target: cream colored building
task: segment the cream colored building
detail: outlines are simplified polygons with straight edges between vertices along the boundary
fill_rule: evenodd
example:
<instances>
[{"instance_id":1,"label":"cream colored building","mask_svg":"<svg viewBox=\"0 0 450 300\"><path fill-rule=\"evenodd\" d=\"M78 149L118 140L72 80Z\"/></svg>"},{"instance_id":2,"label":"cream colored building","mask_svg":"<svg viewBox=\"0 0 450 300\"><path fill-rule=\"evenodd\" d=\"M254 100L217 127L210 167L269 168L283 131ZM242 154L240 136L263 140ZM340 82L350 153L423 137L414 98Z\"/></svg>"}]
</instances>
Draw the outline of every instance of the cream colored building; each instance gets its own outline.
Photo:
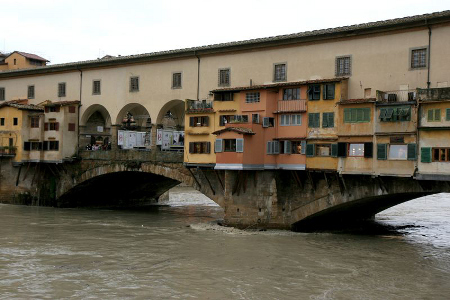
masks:
<instances>
[{"instance_id":1,"label":"cream colored building","mask_svg":"<svg viewBox=\"0 0 450 300\"><path fill-rule=\"evenodd\" d=\"M141 122L152 120L152 135L156 136L156 128L168 116L173 119L180 128L184 128L185 99L209 99L210 91L223 87L256 85L279 82L274 73L276 68L282 68L287 75L282 80L288 82L340 77L348 77L348 99L375 98L377 90L388 91L442 86L447 86L450 78L450 11L370 23L253 40L161 52L55 65L32 69L20 69L0 73L0 101L26 98L36 104L49 99L54 102L80 100L80 127L89 128L90 118L95 114L102 116L105 128L110 128L112 143L116 143L117 129L126 114L130 113L134 116L144 116ZM29 94L30 86L34 87L33 95Z\"/></svg>"}]
</instances>

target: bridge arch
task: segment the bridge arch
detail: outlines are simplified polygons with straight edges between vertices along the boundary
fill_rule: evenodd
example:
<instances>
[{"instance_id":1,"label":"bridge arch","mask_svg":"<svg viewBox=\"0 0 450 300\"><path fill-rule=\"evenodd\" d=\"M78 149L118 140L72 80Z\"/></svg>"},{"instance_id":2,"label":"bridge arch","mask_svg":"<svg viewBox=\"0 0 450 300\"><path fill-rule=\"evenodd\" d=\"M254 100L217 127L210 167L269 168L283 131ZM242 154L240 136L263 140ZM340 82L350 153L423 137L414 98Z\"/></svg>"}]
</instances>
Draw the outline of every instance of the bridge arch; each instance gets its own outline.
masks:
<instances>
[{"instance_id":1,"label":"bridge arch","mask_svg":"<svg viewBox=\"0 0 450 300\"><path fill-rule=\"evenodd\" d=\"M163 105L159 112L156 120L156 124L174 126L180 129L184 128L185 104L184 100L174 99L169 101Z\"/></svg>"}]
</instances>

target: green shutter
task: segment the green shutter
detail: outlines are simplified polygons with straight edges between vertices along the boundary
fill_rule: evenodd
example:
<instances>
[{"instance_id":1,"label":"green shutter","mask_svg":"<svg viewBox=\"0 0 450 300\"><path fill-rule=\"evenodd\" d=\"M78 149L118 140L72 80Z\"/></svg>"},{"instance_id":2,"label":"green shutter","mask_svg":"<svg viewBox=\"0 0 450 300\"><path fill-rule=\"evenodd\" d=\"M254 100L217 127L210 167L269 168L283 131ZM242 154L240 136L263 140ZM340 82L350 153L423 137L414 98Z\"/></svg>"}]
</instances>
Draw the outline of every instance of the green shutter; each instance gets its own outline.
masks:
<instances>
[{"instance_id":1,"label":"green shutter","mask_svg":"<svg viewBox=\"0 0 450 300\"><path fill-rule=\"evenodd\" d=\"M337 157L338 155L338 144L331 144L331 156L333 157Z\"/></svg>"},{"instance_id":2,"label":"green shutter","mask_svg":"<svg viewBox=\"0 0 450 300\"><path fill-rule=\"evenodd\" d=\"M313 144L307 144L306 147L306 156L308 157L312 157L316 154L314 152L315 148L315 145Z\"/></svg>"},{"instance_id":3,"label":"green shutter","mask_svg":"<svg viewBox=\"0 0 450 300\"><path fill-rule=\"evenodd\" d=\"M351 121L351 109L349 108L344 108L344 123L350 123Z\"/></svg>"},{"instance_id":4,"label":"green shutter","mask_svg":"<svg viewBox=\"0 0 450 300\"><path fill-rule=\"evenodd\" d=\"M356 122L363 122L364 120L364 113L362 109L356 109Z\"/></svg>"},{"instance_id":5,"label":"green shutter","mask_svg":"<svg viewBox=\"0 0 450 300\"><path fill-rule=\"evenodd\" d=\"M380 111L380 115L379 117L381 121L385 121L386 117L387 111L385 108L381 108Z\"/></svg>"},{"instance_id":6,"label":"green shutter","mask_svg":"<svg viewBox=\"0 0 450 300\"><path fill-rule=\"evenodd\" d=\"M371 120L370 116L371 110L370 108L363 108L363 122L370 122L370 118Z\"/></svg>"},{"instance_id":7,"label":"green shutter","mask_svg":"<svg viewBox=\"0 0 450 300\"><path fill-rule=\"evenodd\" d=\"M432 159L431 151L432 151L431 147L421 147L421 162L424 163L431 163Z\"/></svg>"},{"instance_id":8,"label":"green shutter","mask_svg":"<svg viewBox=\"0 0 450 300\"><path fill-rule=\"evenodd\" d=\"M428 109L428 114L427 121L430 122L434 120L434 111L432 109Z\"/></svg>"},{"instance_id":9,"label":"green shutter","mask_svg":"<svg viewBox=\"0 0 450 300\"><path fill-rule=\"evenodd\" d=\"M416 152L416 148L417 148L415 143L412 143L407 145L407 159L410 160L416 160L416 156L417 156Z\"/></svg>"},{"instance_id":10,"label":"green shutter","mask_svg":"<svg viewBox=\"0 0 450 300\"><path fill-rule=\"evenodd\" d=\"M308 127L312 128L313 126L314 128L314 124L313 115L314 114L310 113L308 115Z\"/></svg>"},{"instance_id":11,"label":"green shutter","mask_svg":"<svg viewBox=\"0 0 450 300\"><path fill-rule=\"evenodd\" d=\"M357 122L357 110L355 109L351 109L351 121L352 123Z\"/></svg>"},{"instance_id":12,"label":"green shutter","mask_svg":"<svg viewBox=\"0 0 450 300\"><path fill-rule=\"evenodd\" d=\"M387 158L387 144L377 144L377 159L380 160L386 160Z\"/></svg>"},{"instance_id":13,"label":"green shutter","mask_svg":"<svg viewBox=\"0 0 450 300\"><path fill-rule=\"evenodd\" d=\"M329 127L328 124L328 113L323 113L322 116L322 127L325 128Z\"/></svg>"},{"instance_id":14,"label":"green shutter","mask_svg":"<svg viewBox=\"0 0 450 300\"><path fill-rule=\"evenodd\" d=\"M450 121L450 110L448 107L446 110L446 121Z\"/></svg>"},{"instance_id":15,"label":"green shutter","mask_svg":"<svg viewBox=\"0 0 450 300\"><path fill-rule=\"evenodd\" d=\"M440 121L441 119L441 109L435 109L434 121Z\"/></svg>"},{"instance_id":16,"label":"green shutter","mask_svg":"<svg viewBox=\"0 0 450 300\"><path fill-rule=\"evenodd\" d=\"M329 128L333 128L334 126L334 112L330 113L328 113L328 126Z\"/></svg>"}]
</instances>

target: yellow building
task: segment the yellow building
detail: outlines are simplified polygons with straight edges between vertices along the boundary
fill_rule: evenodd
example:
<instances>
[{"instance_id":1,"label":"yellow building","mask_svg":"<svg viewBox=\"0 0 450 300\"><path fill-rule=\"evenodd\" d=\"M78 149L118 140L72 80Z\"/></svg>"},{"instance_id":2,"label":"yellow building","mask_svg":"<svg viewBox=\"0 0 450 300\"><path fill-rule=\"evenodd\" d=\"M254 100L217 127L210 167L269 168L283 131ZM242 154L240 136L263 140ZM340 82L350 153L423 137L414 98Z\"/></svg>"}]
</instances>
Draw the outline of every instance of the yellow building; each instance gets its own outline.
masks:
<instances>
[{"instance_id":1,"label":"yellow building","mask_svg":"<svg viewBox=\"0 0 450 300\"><path fill-rule=\"evenodd\" d=\"M5 70L25 69L38 67L45 66L49 61L37 55L18 51L14 51L8 55L2 54L0 52L0 71Z\"/></svg>"},{"instance_id":2,"label":"yellow building","mask_svg":"<svg viewBox=\"0 0 450 300\"><path fill-rule=\"evenodd\" d=\"M5 102L0 104L0 155L7 156L14 156L13 163L18 163L32 159L40 159L40 151L42 137L41 130L44 118L44 108L39 106L27 104L27 100L19 100ZM25 141L30 143L25 147Z\"/></svg>"},{"instance_id":3,"label":"yellow building","mask_svg":"<svg viewBox=\"0 0 450 300\"><path fill-rule=\"evenodd\" d=\"M307 131L306 160L306 169L336 170L338 161L337 159L338 123L338 102L343 101L347 99L348 83L348 78L333 78L335 79L311 81L308 85L307 96L308 127Z\"/></svg>"}]
</instances>

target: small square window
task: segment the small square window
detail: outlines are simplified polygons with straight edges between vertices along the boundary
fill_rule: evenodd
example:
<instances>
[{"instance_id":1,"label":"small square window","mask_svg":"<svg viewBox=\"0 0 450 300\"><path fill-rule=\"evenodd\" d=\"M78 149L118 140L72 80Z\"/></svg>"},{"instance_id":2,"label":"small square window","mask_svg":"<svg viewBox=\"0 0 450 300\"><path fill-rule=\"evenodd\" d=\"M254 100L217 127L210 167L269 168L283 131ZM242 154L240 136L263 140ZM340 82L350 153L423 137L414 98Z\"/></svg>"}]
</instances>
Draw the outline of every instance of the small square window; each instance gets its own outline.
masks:
<instances>
[{"instance_id":1,"label":"small square window","mask_svg":"<svg viewBox=\"0 0 450 300\"><path fill-rule=\"evenodd\" d=\"M225 68L223 69L219 69L218 74L218 85L221 86L229 86L230 84L230 70L229 68Z\"/></svg>"},{"instance_id":2,"label":"small square window","mask_svg":"<svg viewBox=\"0 0 450 300\"><path fill-rule=\"evenodd\" d=\"M65 82L63 83L58 83L58 97L65 97L66 95L66 84Z\"/></svg>"},{"instance_id":3,"label":"small square window","mask_svg":"<svg viewBox=\"0 0 450 300\"><path fill-rule=\"evenodd\" d=\"M29 87L28 85L28 89L27 98L30 99L34 99L35 97L35 89L34 85L30 85Z\"/></svg>"},{"instance_id":4,"label":"small square window","mask_svg":"<svg viewBox=\"0 0 450 300\"><path fill-rule=\"evenodd\" d=\"M282 81L286 81L287 76L286 75L286 64L284 63L280 64L275 64L274 67L274 81L277 82Z\"/></svg>"},{"instance_id":5,"label":"small square window","mask_svg":"<svg viewBox=\"0 0 450 300\"><path fill-rule=\"evenodd\" d=\"M172 87L173 89L177 89L182 88L182 73L180 72L176 72L178 73L172 73Z\"/></svg>"},{"instance_id":6,"label":"small square window","mask_svg":"<svg viewBox=\"0 0 450 300\"><path fill-rule=\"evenodd\" d=\"M130 77L130 92L135 92L139 91L139 77L135 76L134 77Z\"/></svg>"},{"instance_id":7,"label":"small square window","mask_svg":"<svg viewBox=\"0 0 450 300\"><path fill-rule=\"evenodd\" d=\"M351 75L351 56L339 56L341 57L336 57L335 75L338 76L344 76Z\"/></svg>"},{"instance_id":8,"label":"small square window","mask_svg":"<svg viewBox=\"0 0 450 300\"><path fill-rule=\"evenodd\" d=\"M101 93L101 81L99 80L94 80L93 83L93 87L92 94L95 95L100 95Z\"/></svg>"},{"instance_id":9,"label":"small square window","mask_svg":"<svg viewBox=\"0 0 450 300\"><path fill-rule=\"evenodd\" d=\"M39 117L31 117L30 121L31 125L31 128L39 128Z\"/></svg>"},{"instance_id":10,"label":"small square window","mask_svg":"<svg viewBox=\"0 0 450 300\"><path fill-rule=\"evenodd\" d=\"M13 118L13 125L16 126L18 125L18 118Z\"/></svg>"},{"instance_id":11,"label":"small square window","mask_svg":"<svg viewBox=\"0 0 450 300\"><path fill-rule=\"evenodd\" d=\"M420 48L418 49L411 49L411 53L410 55L411 59L410 66L411 69L418 68L425 68L427 65L427 48Z\"/></svg>"}]
</instances>

